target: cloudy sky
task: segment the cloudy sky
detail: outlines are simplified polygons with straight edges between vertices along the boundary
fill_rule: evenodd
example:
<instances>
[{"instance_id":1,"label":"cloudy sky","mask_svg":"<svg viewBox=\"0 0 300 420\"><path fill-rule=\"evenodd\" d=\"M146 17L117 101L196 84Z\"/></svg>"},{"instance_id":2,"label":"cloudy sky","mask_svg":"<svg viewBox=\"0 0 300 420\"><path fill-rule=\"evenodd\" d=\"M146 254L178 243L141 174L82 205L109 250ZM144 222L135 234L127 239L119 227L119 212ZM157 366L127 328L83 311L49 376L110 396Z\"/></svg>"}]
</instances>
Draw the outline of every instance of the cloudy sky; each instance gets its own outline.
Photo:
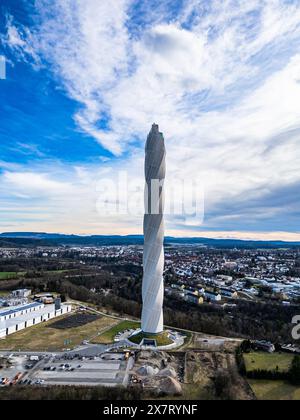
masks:
<instances>
[{"instance_id":1,"label":"cloudy sky","mask_svg":"<svg viewBox=\"0 0 300 420\"><path fill-rule=\"evenodd\" d=\"M164 133L168 152L167 162L169 179L200 180L204 190L204 221L177 216L167 218L167 233L173 235L300 240L300 7L300 0L18 0L0 0L0 54L6 58L6 80L0 80L0 231L41 231L88 234L123 234L142 233L142 218L129 215L103 215L96 210L100 192L96 185L105 177L114 177L121 171L126 171L130 180L143 178L143 158L145 138L153 122L157 122Z\"/></svg>"}]
</instances>

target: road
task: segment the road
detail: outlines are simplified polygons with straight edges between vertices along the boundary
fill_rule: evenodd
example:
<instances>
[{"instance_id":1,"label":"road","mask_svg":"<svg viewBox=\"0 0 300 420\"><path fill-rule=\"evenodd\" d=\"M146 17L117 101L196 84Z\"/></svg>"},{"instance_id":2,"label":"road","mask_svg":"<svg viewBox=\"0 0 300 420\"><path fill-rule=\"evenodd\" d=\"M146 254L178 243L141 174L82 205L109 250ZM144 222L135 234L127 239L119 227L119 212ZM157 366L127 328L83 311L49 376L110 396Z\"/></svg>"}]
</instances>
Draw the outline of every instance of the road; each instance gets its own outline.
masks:
<instances>
[{"instance_id":1,"label":"road","mask_svg":"<svg viewBox=\"0 0 300 420\"><path fill-rule=\"evenodd\" d=\"M108 314L95 309L95 308L90 307L80 302L77 302L72 300L67 302L69 304L83 308L87 310L95 313L99 315L104 316L109 318L118 320L123 321L125 320L130 321L135 321L134 319L121 317L114 315L110 315Z\"/></svg>"}]
</instances>

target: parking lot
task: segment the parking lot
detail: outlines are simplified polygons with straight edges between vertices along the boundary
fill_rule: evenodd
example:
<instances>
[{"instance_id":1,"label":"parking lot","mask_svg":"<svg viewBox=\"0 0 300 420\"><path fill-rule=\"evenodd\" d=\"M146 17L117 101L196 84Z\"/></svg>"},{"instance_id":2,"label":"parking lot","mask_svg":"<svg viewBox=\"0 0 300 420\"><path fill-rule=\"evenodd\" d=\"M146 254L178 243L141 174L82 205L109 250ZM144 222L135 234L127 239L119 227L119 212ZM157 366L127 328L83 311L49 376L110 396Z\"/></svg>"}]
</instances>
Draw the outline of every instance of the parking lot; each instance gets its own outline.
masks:
<instances>
[{"instance_id":1,"label":"parking lot","mask_svg":"<svg viewBox=\"0 0 300 420\"><path fill-rule=\"evenodd\" d=\"M22 373L16 382L19 384L29 386L65 385L96 386L111 386L122 385L127 386L129 378L129 372L133 365L133 357L127 359L123 353L115 354L106 353L102 356L90 357L77 356L55 355L46 354L40 357L40 360L28 366L28 357L24 356L14 357L10 357L10 366L2 370L1 377L6 377L10 380L6 385L11 384L18 373Z\"/></svg>"},{"instance_id":2,"label":"parking lot","mask_svg":"<svg viewBox=\"0 0 300 420\"><path fill-rule=\"evenodd\" d=\"M26 370L26 364L27 360L23 357L17 356L11 356L8 358L1 358L0 365L0 385L9 385L14 383L14 382L19 380Z\"/></svg>"}]
</instances>

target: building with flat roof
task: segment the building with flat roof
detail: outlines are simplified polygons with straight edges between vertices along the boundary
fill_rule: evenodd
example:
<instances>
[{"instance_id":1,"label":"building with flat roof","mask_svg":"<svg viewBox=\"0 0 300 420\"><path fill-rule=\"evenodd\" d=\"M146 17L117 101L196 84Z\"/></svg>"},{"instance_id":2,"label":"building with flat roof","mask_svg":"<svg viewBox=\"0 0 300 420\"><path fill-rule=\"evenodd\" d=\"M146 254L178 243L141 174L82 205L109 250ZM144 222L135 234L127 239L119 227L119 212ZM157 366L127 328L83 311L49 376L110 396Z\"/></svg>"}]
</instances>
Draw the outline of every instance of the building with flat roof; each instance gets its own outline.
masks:
<instances>
[{"instance_id":1,"label":"building with flat roof","mask_svg":"<svg viewBox=\"0 0 300 420\"><path fill-rule=\"evenodd\" d=\"M9 335L27 328L49 320L67 313L71 312L71 305L65 304L61 305L60 309L56 309L55 305L45 305L36 301L35 303L32 303L0 311L0 338L4 338Z\"/></svg>"},{"instance_id":2,"label":"building with flat roof","mask_svg":"<svg viewBox=\"0 0 300 420\"><path fill-rule=\"evenodd\" d=\"M30 313L42 308L43 304L36 302L32 302L34 303L25 304L13 307L8 307L10 308L0 310L0 322L15 318L16 318L25 314Z\"/></svg>"}]
</instances>

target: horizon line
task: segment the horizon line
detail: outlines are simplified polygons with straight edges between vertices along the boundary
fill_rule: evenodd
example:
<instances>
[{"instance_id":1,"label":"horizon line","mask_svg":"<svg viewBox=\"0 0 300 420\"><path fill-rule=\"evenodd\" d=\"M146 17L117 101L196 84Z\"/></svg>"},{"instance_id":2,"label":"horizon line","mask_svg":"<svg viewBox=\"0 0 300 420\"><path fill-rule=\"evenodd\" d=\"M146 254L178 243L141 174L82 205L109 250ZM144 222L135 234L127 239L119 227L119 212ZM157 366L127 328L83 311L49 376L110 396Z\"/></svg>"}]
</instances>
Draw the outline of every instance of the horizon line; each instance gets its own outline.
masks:
<instances>
[{"instance_id":1,"label":"horizon line","mask_svg":"<svg viewBox=\"0 0 300 420\"><path fill-rule=\"evenodd\" d=\"M300 234L296 233L282 232L279 233L278 238L274 238L266 239L260 238L225 236L225 237L205 235L204 231L202 235L195 235L190 236L188 235L175 235L169 234L165 235L165 238L180 239L206 239L226 241L226 240L248 242L272 242L295 243L300 243ZM139 233L118 234L92 233L66 233L54 231L55 232L43 231L30 231L12 231L0 232L0 236L11 235L15 234L16 235L28 234L37 235L58 235L65 236L90 237L96 236L103 237L143 237L143 234ZM297 236L298 238L287 240L289 239L280 239L280 234L289 234ZM273 234L276 232L262 232L262 235L267 234ZM252 232L252 234L257 234L256 232ZM251 232L247 232L248 235ZM226 232L223 233L226 235Z\"/></svg>"}]
</instances>

